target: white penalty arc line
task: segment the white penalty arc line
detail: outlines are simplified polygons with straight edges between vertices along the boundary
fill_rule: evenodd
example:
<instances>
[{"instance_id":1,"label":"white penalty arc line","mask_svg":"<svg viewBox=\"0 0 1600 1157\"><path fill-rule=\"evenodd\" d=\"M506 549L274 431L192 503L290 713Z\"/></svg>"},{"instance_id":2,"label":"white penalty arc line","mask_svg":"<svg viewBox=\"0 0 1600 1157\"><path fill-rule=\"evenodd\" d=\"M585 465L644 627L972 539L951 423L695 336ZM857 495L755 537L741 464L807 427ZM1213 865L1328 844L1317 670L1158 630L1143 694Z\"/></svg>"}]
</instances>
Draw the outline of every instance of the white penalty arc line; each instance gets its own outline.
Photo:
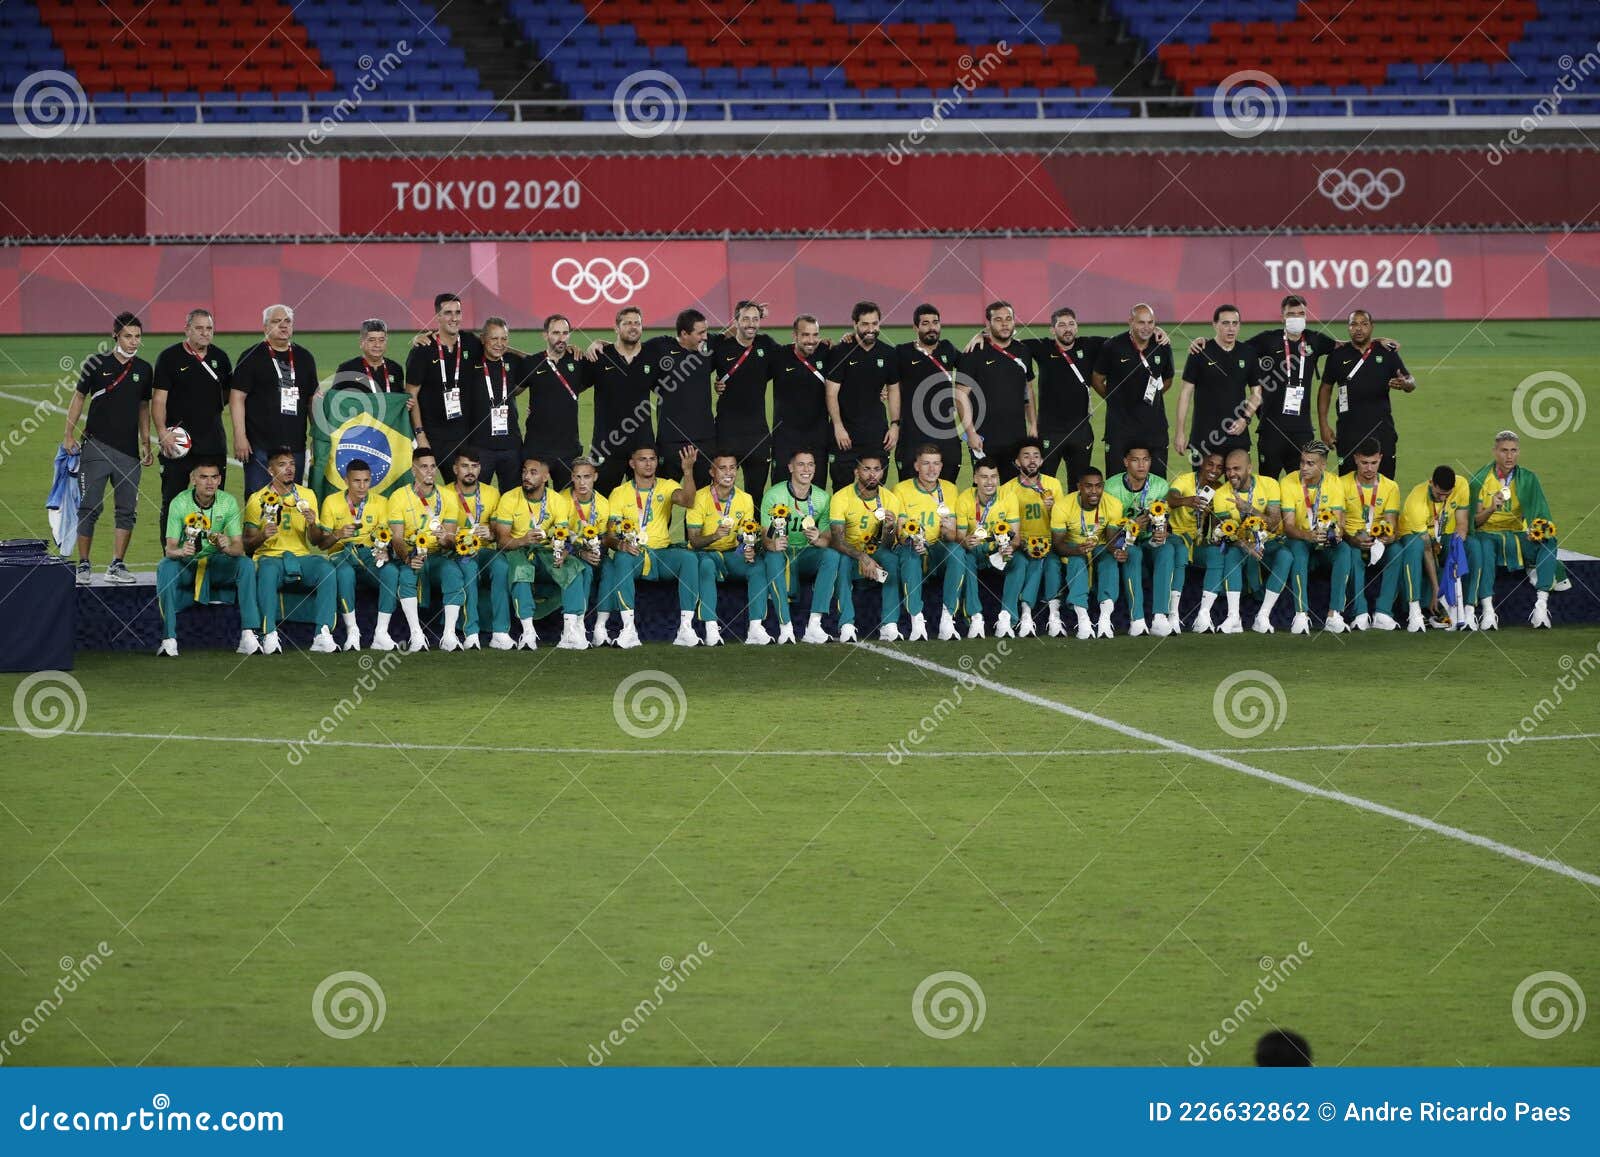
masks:
<instances>
[{"instance_id":1,"label":"white penalty arc line","mask_svg":"<svg viewBox=\"0 0 1600 1157\"><path fill-rule=\"evenodd\" d=\"M806 758L880 758L890 754L887 748L867 750L818 749L787 749L639 748L422 743L324 739L312 740L302 737L238 736L126 731L70 730L49 738L141 739L174 742L222 742L284 747L292 746L414 751L462 751L515 754L572 755L681 756L685 757L758 756ZM1032 758L1153 755L1169 741L1150 739L1158 747L1062 748L1031 750L894 750L901 759L982 759L996 757ZM1502 737L1363 743L1359 749L1413 749L1485 745L1508 742ZM1215 755L1350 751L1350 744L1303 744L1208 749ZM1521 737L1515 744L1600 740L1600 731ZM0 725L0 733L31 734L43 729Z\"/></svg>"},{"instance_id":2,"label":"white penalty arc line","mask_svg":"<svg viewBox=\"0 0 1600 1157\"><path fill-rule=\"evenodd\" d=\"M960 681L964 685L975 685L1013 699L1138 739L1176 753L1305 794L1400 821L1405 824L1484 849L1528 865L1595 886L1600 886L1600 876L1474 833L1354 795L1322 787L1261 769L1212 751L1198 748L965 671L868 643L856 643L857 648Z\"/></svg>"}]
</instances>

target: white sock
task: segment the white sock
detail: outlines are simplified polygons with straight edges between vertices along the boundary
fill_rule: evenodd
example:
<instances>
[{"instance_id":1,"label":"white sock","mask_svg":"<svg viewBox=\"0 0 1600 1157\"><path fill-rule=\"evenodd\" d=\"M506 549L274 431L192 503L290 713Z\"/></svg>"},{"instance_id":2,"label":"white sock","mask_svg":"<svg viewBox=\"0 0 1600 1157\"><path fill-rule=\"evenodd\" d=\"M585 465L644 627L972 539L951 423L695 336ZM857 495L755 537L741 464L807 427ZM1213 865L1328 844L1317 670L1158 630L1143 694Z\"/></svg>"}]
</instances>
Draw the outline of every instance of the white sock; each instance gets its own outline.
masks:
<instances>
[{"instance_id":1,"label":"white sock","mask_svg":"<svg viewBox=\"0 0 1600 1157\"><path fill-rule=\"evenodd\" d=\"M812 613L808 616L807 625L807 630L815 629L820 631L823 617L820 613Z\"/></svg>"},{"instance_id":2,"label":"white sock","mask_svg":"<svg viewBox=\"0 0 1600 1157\"><path fill-rule=\"evenodd\" d=\"M1536 593L1536 609L1545 609L1548 599L1548 592L1540 591Z\"/></svg>"},{"instance_id":3,"label":"white sock","mask_svg":"<svg viewBox=\"0 0 1600 1157\"><path fill-rule=\"evenodd\" d=\"M1108 599L1101 602L1099 606L1100 615L1102 619L1109 620L1115 604L1113 600Z\"/></svg>"},{"instance_id":4,"label":"white sock","mask_svg":"<svg viewBox=\"0 0 1600 1157\"><path fill-rule=\"evenodd\" d=\"M535 633L534 619L530 618L522 618L519 621L523 637L528 638L532 638Z\"/></svg>"},{"instance_id":5,"label":"white sock","mask_svg":"<svg viewBox=\"0 0 1600 1157\"><path fill-rule=\"evenodd\" d=\"M610 612L598 612L596 616L596 631L607 631L610 616ZM523 620L526 622L531 622L531 620Z\"/></svg>"},{"instance_id":6,"label":"white sock","mask_svg":"<svg viewBox=\"0 0 1600 1157\"><path fill-rule=\"evenodd\" d=\"M347 632L353 637L359 634L355 612L347 612L342 615L343 623Z\"/></svg>"},{"instance_id":7,"label":"white sock","mask_svg":"<svg viewBox=\"0 0 1600 1157\"><path fill-rule=\"evenodd\" d=\"M1174 618L1178 616L1181 596L1181 590L1172 592L1170 598L1170 605L1169 616Z\"/></svg>"},{"instance_id":8,"label":"white sock","mask_svg":"<svg viewBox=\"0 0 1600 1157\"><path fill-rule=\"evenodd\" d=\"M1240 606L1241 592L1235 591L1226 591L1225 596L1228 608L1228 618L1239 618Z\"/></svg>"},{"instance_id":9,"label":"white sock","mask_svg":"<svg viewBox=\"0 0 1600 1157\"><path fill-rule=\"evenodd\" d=\"M1282 592L1273 592L1269 591L1264 594L1260 611L1261 616L1270 617L1271 612Z\"/></svg>"},{"instance_id":10,"label":"white sock","mask_svg":"<svg viewBox=\"0 0 1600 1157\"><path fill-rule=\"evenodd\" d=\"M1208 614L1216 600L1216 594L1211 592L1203 592L1199 612L1202 616Z\"/></svg>"},{"instance_id":11,"label":"white sock","mask_svg":"<svg viewBox=\"0 0 1600 1157\"><path fill-rule=\"evenodd\" d=\"M624 610L619 613L621 626L622 630L634 630L634 611L630 610Z\"/></svg>"},{"instance_id":12,"label":"white sock","mask_svg":"<svg viewBox=\"0 0 1600 1157\"><path fill-rule=\"evenodd\" d=\"M444 630L446 634L454 633L457 625L461 610L460 606L448 605L444 609Z\"/></svg>"},{"instance_id":13,"label":"white sock","mask_svg":"<svg viewBox=\"0 0 1600 1157\"><path fill-rule=\"evenodd\" d=\"M421 637L422 631L418 614L418 600L414 598L400 599L400 607L413 637Z\"/></svg>"},{"instance_id":14,"label":"white sock","mask_svg":"<svg viewBox=\"0 0 1600 1157\"><path fill-rule=\"evenodd\" d=\"M377 616L376 633L380 635L386 634L392 617L392 612L383 612L379 611Z\"/></svg>"},{"instance_id":15,"label":"white sock","mask_svg":"<svg viewBox=\"0 0 1600 1157\"><path fill-rule=\"evenodd\" d=\"M1047 600L1047 608L1051 615L1059 615L1060 607L1060 598Z\"/></svg>"},{"instance_id":16,"label":"white sock","mask_svg":"<svg viewBox=\"0 0 1600 1157\"><path fill-rule=\"evenodd\" d=\"M1483 612L1493 612L1493 602L1492 597L1487 597L1481 600L1481 604Z\"/></svg>"},{"instance_id":17,"label":"white sock","mask_svg":"<svg viewBox=\"0 0 1600 1157\"><path fill-rule=\"evenodd\" d=\"M1075 613L1077 624L1081 627L1088 627L1090 622L1086 608L1074 606L1072 609Z\"/></svg>"},{"instance_id":18,"label":"white sock","mask_svg":"<svg viewBox=\"0 0 1600 1157\"><path fill-rule=\"evenodd\" d=\"M689 610L680 611L680 629L692 629L694 618L694 612Z\"/></svg>"},{"instance_id":19,"label":"white sock","mask_svg":"<svg viewBox=\"0 0 1600 1157\"><path fill-rule=\"evenodd\" d=\"M565 631L575 634L581 634L583 629L581 616L574 614L564 614L563 617Z\"/></svg>"}]
</instances>

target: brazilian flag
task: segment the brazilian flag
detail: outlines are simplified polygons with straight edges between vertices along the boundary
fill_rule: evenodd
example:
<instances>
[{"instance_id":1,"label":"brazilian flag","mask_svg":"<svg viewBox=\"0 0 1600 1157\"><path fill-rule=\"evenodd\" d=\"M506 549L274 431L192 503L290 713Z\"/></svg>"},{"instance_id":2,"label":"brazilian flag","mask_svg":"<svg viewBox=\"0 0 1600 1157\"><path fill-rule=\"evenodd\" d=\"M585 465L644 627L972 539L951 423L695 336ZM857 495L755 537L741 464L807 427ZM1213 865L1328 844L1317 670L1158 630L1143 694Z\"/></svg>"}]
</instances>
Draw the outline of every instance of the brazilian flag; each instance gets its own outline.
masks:
<instances>
[{"instance_id":1,"label":"brazilian flag","mask_svg":"<svg viewBox=\"0 0 1600 1157\"><path fill-rule=\"evenodd\" d=\"M411 483L412 440L406 393L373 393L356 389L335 389L316 395L312 409L314 468L313 487L319 499L345 488L344 473L350 462L359 458L371 465L373 477L372 492L382 496Z\"/></svg>"}]
</instances>

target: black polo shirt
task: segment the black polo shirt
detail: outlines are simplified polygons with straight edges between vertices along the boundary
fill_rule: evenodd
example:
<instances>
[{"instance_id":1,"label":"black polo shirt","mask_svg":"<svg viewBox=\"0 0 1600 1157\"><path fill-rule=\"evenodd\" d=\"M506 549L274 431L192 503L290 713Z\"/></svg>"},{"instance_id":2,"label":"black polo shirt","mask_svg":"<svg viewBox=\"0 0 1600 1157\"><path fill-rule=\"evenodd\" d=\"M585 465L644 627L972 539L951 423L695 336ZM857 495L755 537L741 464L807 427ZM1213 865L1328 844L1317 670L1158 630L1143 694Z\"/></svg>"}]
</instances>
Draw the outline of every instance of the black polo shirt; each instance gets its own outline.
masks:
<instances>
[{"instance_id":1,"label":"black polo shirt","mask_svg":"<svg viewBox=\"0 0 1600 1157\"><path fill-rule=\"evenodd\" d=\"M110 352L91 356L85 363L76 390L88 399L88 410L84 430L85 437L133 457L139 457L140 409L152 396L153 370L149 363L137 356L123 363Z\"/></svg>"},{"instance_id":2,"label":"black polo shirt","mask_svg":"<svg viewBox=\"0 0 1600 1157\"><path fill-rule=\"evenodd\" d=\"M660 335L643 343L644 356L652 363L652 386L657 398L658 443L664 445L694 443L708 451L715 438L716 425L712 407L713 381L716 363L708 343L700 349L686 350L674 335Z\"/></svg>"},{"instance_id":3,"label":"black polo shirt","mask_svg":"<svg viewBox=\"0 0 1600 1157\"><path fill-rule=\"evenodd\" d=\"M1092 389L1090 380L1106 338L1081 335L1064 351L1053 337L1026 339L1024 343L1034 358L1039 402L1039 428L1041 439L1052 445L1059 443L1076 448L1091 447L1094 439L1090 418Z\"/></svg>"},{"instance_id":4,"label":"black polo shirt","mask_svg":"<svg viewBox=\"0 0 1600 1157\"><path fill-rule=\"evenodd\" d=\"M1106 422L1105 441L1111 445L1135 438L1148 440L1156 447L1167 445L1169 429L1161 386L1151 391L1147 383L1152 376L1169 382L1174 370L1172 348L1158 344L1153 337L1141 355L1127 332L1106 339L1095 365L1095 371L1103 375L1106 383Z\"/></svg>"},{"instance_id":5,"label":"black polo shirt","mask_svg":"<svg viewBox=\"0 0 1600 1157\"><path fill-rule=\"evenodd\" d=\"M826 438L829 422L826 406L824 365L829 351L828 344L821 343L811 357L803 359L793 344L783 346L772 360L770 379L773 385L773 429L775 442L788 438L810 438L819 435Z\"/></svg>"},{"instance_id":6,"label":"black polo shirt","mask_svg":"<svg viewBox=\"0 0 1600 1157\"><path fill-rule=\"evenodd\" d=\"M958 371L962 355L952 342L943 338L932 348L916 340L900 344L896 349L902 386L901 395L902 428L898 444L898 455L904 459L920 445L930 443L943 446L959 441L952 431L955 426L955 411L953 375Z\"/></svg>"},{"instance_id":7,"label":"black polo shirt","mask_svg":"<svg viewBox=\"0 0 1600 1157\"><path fill-rule=\"evenodd\" d=\"M434 449L440 452L464 442L470 429L465 389L472 365L482 361L483 353L482 342L475 336L462 330L455 349L446 350L438 338L425 345L412 347L406 359L406 384L420 387L417 397L423 429ZM451 418L448 391L458 390L459 415Z\"/></svg>"},{"instance_id":8,"label":"black polo shirt","mask_svg":"<svg viewBox=\"0 0 1600 1157\"><path fill-rule=\"evenodd\" d=\"M1271 431L1297 447L1313 438L1313 418L1316 401L1319 361L1337 348L1337 342L1324 333L1307 329L1299 339L1288 339L1282 327L1254 335L1247 344L1255 351L1260 382L1263 388L1262 406L1258 413L1258 437Z\"/></svg>"},{"instance_id":9,"label":"black polo shirt","mask_svg":"<svg viewBox=\"0 0 1600 1157\"><path fill-rule=\"evenodd\" d=\"M209 347L204 358L197 358L180 341L161 351L154 364L153 391L166 391L166 426L185 428L192 440L191 454L212 457L227 455L227 446L222 414L228 403L233 370L231 360L216 344Z\"/></svg>"},{"instance_id":10,"label":"black polo shirt","mask_svg":"<svg viewBox=\"0 0 1600 1157\"><path fill-rule=\"evenodd\" d=\"M341 390L355 390L367 393L404 393L405 370L396 360L385 358L379 366L369 366L363 356L357 356L339 364L329 388L330 392Z\"/></svg>"},{"instance_id":11,"label":"black polo shirt","mask_svg":"<svg viewBox=\"0 0 1600 1157\"><path fill-rule=\"evenodd\" d=\"M1029 395L1028 384L1034 376L1032 354L1024 342L1014 339L1003 350L986 337L979 347L963 355L960 372L971 380L974 396L971 404L977 432L984 439L986 453L1009 455L1026 435L1026 406Z\"/></svg>"},{"instance_id":12,"label":"black polo shirt","mask_svg":"<svg viewBox=\"0 0 1600 1157\"><path fill-rule=\"evenodd\" d=\"M314 355L296 342L279 354L263 341L252 346L242 354L234 370L230 389L245 394L245 432L252 449L264 453L278 446L287 446L299 453L305 448L311 401L318 387L318 375Z\"/></svg>"},{"instance_id":13,"label":"black polo shirt","mask_svg":"<svg viewBox=\"0 0 1600 1157\"><path fill-rule=\"evenodd\" d=\"M827 366L823 367L826 379L839 384L839 411L843 423L852 440L859 447L870 443L866 435L877 434L880 438L887 432L888 422L882 396L884 386L898 384L900 379L897 352L894 347L880 340L865 350L859 341L844 342L830 349Z\"/></svg>"},{"instance_id":14,"label":"black polo shirt","mask_svg":"<svg viewBox=\"0 0 1600 1157\"><path fill-rule=\"evenodd\" d=\"M581 451L578 416L578 396L590 387L600 365L589 363L570 351L553 361L546 350L519 360L520 380L527 391L527 420L522 446L525 452L536 451L565 459L575 457ZM507 354L507 360L512 362L514 355ZM519 381L514 375L513 386Z\"/></svg>"},{"instance_id":15,"label":"black polo shirt","mask_svg":"<svg viewBox=\"0 0 1600 1157\"><path fill-rule=\"evenodd\" d=\"M1340 454L1347 457L1366 438L1375 438L1388 449L1396 440L1391 404L1390 378L1408 373L1398 352L1386 349L1373 340L1364 353L1350 344L1338 346L1326 359L1323 382L1335 387L1331 406Z\"/></svg>"},{"instance_id":16,"label":"black polo shirt","mask_svg":"<svg viewBox=\"0 0 1600 1157\"><path fill-rule=\"evenodd\" d=\"M1188 355L1181 379L1194 384L1193 403L1189 441L1196 448L1226 450L1250 447L1249 426L1239 435L1230 435L1225 428L1225 422L1244 416L1247 392L1261 380L1258 356L1253 347L1237 340L1232 350L1224 350L1213 337L1200 353Z\"/></svg>"},{"instance_id":17,"label":"black polo shirt","mask_svg":"<svg viewBox=\"0 0 1600 1157\"><path fill-rule=\"evenodd\" d=\"M749 347L741 345L732 334L713 335L709 343L718 378L724 385L716 405L716 431L719 439L744 436L759 439L767 434L767 385L771 375L771 367L783 349L766 333L757 333Z\"/></svg>"},{"instance_id":18,"label":"black polo shirt","mask_svg":"<svg viewBox=\"0 0 1600 1157\"><path fill-rule=\"evenodd\" d=\"M585 361L582 367L586 380L595 393L591 444L598 455L605 457L641 446L655 446L652 418L651 394L656 375L655 364L645 355L642 345L629 362L612 343L607 343L593 363Z\"/></svg>"},{"instance_id":19,"label":"black polo shirt","mask_svg":"<svg viewBox=\"0 0 1600 1157\"><path fill-rule=\"evenodd\" d=\"M517 450L523 445L524 437L515 396L527 372L522 358L508 351L498 362L479 357L466 372L464 395L468 427L466 443L481 450ZM496 433L496 409L504 408L500 416L503 421L503 432ZM574 403L574 426L576 408Z\"/></svg>"}]
</instances>

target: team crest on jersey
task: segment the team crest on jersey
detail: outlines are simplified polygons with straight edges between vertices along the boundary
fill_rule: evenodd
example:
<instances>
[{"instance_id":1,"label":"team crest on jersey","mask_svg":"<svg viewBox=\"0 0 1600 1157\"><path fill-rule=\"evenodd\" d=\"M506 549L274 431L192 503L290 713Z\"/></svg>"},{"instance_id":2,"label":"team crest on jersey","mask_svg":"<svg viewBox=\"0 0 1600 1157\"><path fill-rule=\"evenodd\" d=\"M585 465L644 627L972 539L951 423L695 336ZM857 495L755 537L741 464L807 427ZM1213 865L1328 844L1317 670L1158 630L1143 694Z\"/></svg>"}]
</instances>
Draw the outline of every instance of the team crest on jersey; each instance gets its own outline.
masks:
<instances>
[{"instance_id":1,"label":"team crest on jersey","mask_svg":"<svg viewBox=\"0 0 1600 1157\"><path fill-rule=\"evenodd\" d=\"M647 363L643 368L643 373L647 376L650 372L650 367Z\"/></svg>"},{"instance_id":2,"label":"team crest on jersey","mask_svg":"<svg viewBox=\"0 0 1600 1157\"><path fill-rule=\"evenodd\" d=\"M132 382L136 384L140 381L141 375L138 373L134 373L132 376Z\"/></svg>"},{"instance_id":3,"label":"team crest on jersey","mask_svg":"<svg viewBox=\"0 0 1600 1157\"><path fill-rule=\"evenodd\" d=\"M1080 360L1082 360L1084 356L1084 352L1082 350L1074 351L1076 356Z\"/></svg>"},{"instance_id":4,"label":"team crest on jersey","mask_svg":"<svg viewBox=\"0 0 1600 1157\"><path fill-rule=\"evenodd\" d=\"M884 358L878 358L876 363L878 368L884 368ZM134 379L137 380L137 377Z\"/></svg>"},{"instance_id":5,"label":"team crest on jersey","mask_svg":"<svg viewBox=\"0 0 1600 1157\"><path fill-rule=\"evenodd\" d=\"M1246 365L1245 359L1240 358L1238 362L1239 368L1243 369Z\"/></svg>"},{"instance_id":6,"label":"team crest on jersey","mask_svg":"<svg viewBox=\"0 0 1600 1157\"><path fill-rule=\"evenodd\" d=\"M756 352L758 357L764 357L764 349L757 348Z\"/></svg>"},{"instance_id":7,"label":"team crest on jersey","mask_svg":"<svg viewBox=\"0 0 1600 1157\"><path fill-rule=\"evenodd\" d=\"M1383 357L1380 353L1380 355L1376 355L1375 359L1374 359L1377 364L1383 364ZM137 381L137 376L136 374L134 380Z\"/></svg>"}]
</instances>

